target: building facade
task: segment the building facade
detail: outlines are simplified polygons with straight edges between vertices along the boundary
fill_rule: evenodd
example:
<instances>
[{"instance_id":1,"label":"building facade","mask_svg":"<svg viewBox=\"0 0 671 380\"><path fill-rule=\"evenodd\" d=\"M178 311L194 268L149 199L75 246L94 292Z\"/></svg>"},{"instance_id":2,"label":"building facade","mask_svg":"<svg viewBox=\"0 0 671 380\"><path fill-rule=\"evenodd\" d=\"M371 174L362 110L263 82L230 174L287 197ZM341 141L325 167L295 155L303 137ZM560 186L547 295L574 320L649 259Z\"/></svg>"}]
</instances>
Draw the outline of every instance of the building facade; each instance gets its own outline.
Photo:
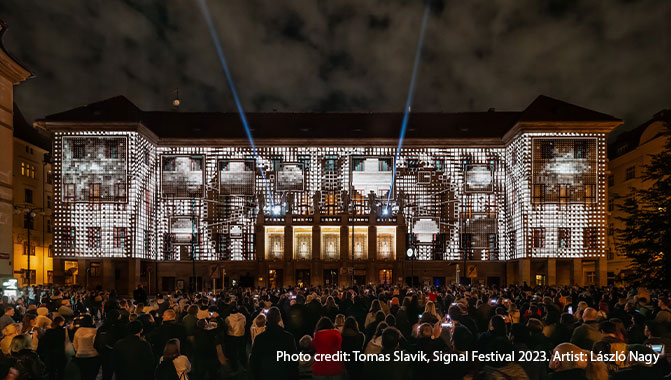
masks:
<instances>
[{"instance_id":1,"label":"building facade","mask_svg":"<svg viewBox=\"0 0 671 380\"><path fill-rule=\"evenodd\" d=\"M53 283L52 269L53 259L53 233L54 225L51 213L53 202L53 177L50 160L51 141L49 135L45 131L35 128L26 122L16 104L14 110L13 168L14 206L13 231L13 273L19 285L27 285L29 277L31 284Z\"/></svg>"},{"instance_id":2,"label":"building facade","mask_svg":"<svg viewBox=\"0 0 671 380\"><path fill-rule=\"evenodd\" d=\"M31 73L6 51L2 43L2 36L8 28L0 19L0 278L12 277L13 233L13 215L14 211L13 204L13 87L29 78Z\"/></svg>"},{"instance_id":3,"label":"building facade","mask_svg":"<svg viewBox=\"0 0 671 380\"><path fill-rule=\"evenodd\" d=\"M608 195L607 208L608 213L607 238L608 283L622 284L624 275L631 261L619 248L617 230L625 227L618 218L626 216L618 207L631 192L631 188L640 189L650 188L651 183L642 179L645 168L651 161L651 157L662 152L665 148L671 121L671 110L662 110L653 116L653 118L632 130L621 134L609 147Z\"/></svg>"},{"instance_id":4,"label":"building facade","mask_svg":"<svg viewBox=\"0 0 671 380\"><path fill-rule=\"evenodd\" d=\"M54 281L114 285L126 291L141 281L154 290L199 289L231 285L264 286L370 283L444 284L462 277L476 282L546 284L605 283L606 221L606 136L621 120L541 95L523 112L413 113L403 147L396 152L401 114L248 114L255 145L251 147L237 114L162 112L143 112L122 96L46 117L37 123L53 132L55 190Z\"/></svg>"}]
</instances>

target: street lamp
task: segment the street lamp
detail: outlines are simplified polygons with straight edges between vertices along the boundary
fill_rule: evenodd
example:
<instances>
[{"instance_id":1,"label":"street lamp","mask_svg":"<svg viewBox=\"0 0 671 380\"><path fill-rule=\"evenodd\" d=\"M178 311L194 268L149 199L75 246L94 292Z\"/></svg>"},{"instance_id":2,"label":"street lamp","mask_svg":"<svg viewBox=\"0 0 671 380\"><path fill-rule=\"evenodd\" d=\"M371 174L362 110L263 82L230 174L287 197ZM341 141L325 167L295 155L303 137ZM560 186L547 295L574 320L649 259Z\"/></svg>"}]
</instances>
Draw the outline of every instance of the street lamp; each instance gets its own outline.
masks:
<instances>
[{"instance_id":1,"label":"street lamp","mask_svg":"<svg viewBox=\"0 0 671 380\"><path fill-rule=\"evenodd\" d=\"M31 271L30 267L31 263L31 254L32 250L31 243L31 230L34 224L34 219L37 215L36 211L44 212L44 208L27 208L29 207L22 208L15 206L15 211L18 215L20 213L24 214L24 225L26 229L27 235L27 274L28 287L32 286L31 285Z\"/></svg>"},{"instance_id":2,"label":"street lamp","mask_svg":"<svg viewBox=\"0 0 671 380\"><path fill-rule=\"evenodd\" d=\"M411 247L407 249L406 254L408 258L411 262L411 288L414 288L414 258L416 253L414 247Z\"/></svg>"}]
</instances>

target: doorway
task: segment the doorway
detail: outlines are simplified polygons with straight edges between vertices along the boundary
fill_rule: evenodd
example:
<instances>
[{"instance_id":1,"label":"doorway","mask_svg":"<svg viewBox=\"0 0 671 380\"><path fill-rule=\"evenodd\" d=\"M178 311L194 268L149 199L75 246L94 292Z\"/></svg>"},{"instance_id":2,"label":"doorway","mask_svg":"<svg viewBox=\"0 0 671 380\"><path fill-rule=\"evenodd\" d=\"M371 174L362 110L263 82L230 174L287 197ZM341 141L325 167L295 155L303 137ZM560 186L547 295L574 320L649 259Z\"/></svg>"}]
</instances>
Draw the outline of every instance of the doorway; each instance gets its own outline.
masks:
<instances>
[{"instance_id":1,"label":"doorway","mask_svg":"<svg viewBox=\"0 0 671 380\"><path fill-rule=\"evenodd\" d=\"M310 284L310 270L304 269L298 269L300 270L296 270L296 284L299 288L303 288L309 286Z\"/></svg>"},{"instance_id":2,"label":"doorway","mask_svg":"<svg viewBox=\"0 0 671 380\"><path fill-rule=\"evenodd\" d=\"M335 269L328 269L324 270L324 276L323 278L325 287L326 286L337 286L338 284L338 271Z\"/></svg>"},{"instance_id":3,"label":"doorway","mask_svg":"<svg viewBox=\"0 0 671 380\"><path fill-rule=\"evenodd\" d=\"M379 277L378 275L380 285L391 285L393 281L392 273L392 269L384 269L379 271Z\"/></svg>"},{"instance_id":4,"label":"doorway","mask_svg":"<svg viewBox=\"0 0 671 380\"><path fill-rule=\"evenodd\" d=\"M282 269L270 269L268 275L268 284L269 288L274 289L278 289L282 287L283 281L283 275Z\"/></svg>"}]
</instances>

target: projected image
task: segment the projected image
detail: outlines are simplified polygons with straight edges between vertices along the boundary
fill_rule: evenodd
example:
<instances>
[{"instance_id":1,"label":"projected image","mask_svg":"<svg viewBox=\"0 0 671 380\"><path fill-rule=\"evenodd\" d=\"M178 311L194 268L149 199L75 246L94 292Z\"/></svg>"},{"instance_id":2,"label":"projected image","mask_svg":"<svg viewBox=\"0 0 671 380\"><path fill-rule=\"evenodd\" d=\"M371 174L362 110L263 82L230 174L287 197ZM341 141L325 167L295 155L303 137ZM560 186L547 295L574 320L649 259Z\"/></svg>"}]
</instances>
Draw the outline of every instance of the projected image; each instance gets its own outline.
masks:
<instances>
[{"instance_id":1,"label":"projected image","mask_svg":"<svg viewBox=\"0 0 671 380\"><path fill-rule=\"evenodd\" d=\"M294 191L301 192L299 191L304 191L304 185L305 177L303 169L303 164L299 163L281 163L279 172L277 170L276 185L276 189L281 192Z\"/></svg>"},{"instance_id":2,"label":"projected image","mask_svg":"<svg viewBox=\"0 0 671 380\"><path fill-rule=\"evenodd\" d=\"M469 170L465 172L464 177L465 175L466 189L468 191L493 191L493 173L489 166L483 165L473 165Z\"/></svg>"},{"instance_id":3,"label":"projected image","mask_svg":"<svg viewBox=\"0 0 671 380\"><path fill-rule=\"evenodd\" d=\"M202 155L182 156L170 156L164 155L161 162L162 166L161 178L162 182L162 193L165 198L202 198L204 194L204 189L203 185L204 181L204 158Z\"/></svg>"},{"instance_id":4,"label":"projected image","mask_svg":"<svg viewBox=\"0 0 671 380\"><path fill-rule=\"evenodd\" d=\"M221 160L219 163L219 177L220 191L222 195L254 195L255 187L255 175L254 162L251 160L238 161L234 160Z\"/></svg>"},{"instance_id":5,"label":"projected image","mask_svg":"<svg viewBox=\"0 0 671 380\"><path fill-rule=\"evenodd\" d=\"M353 157L351 169L351 185L354 190L361 195L366 196L371 192L380 197L386 197L392 184L393 168L393 158L389 157Z\"/></svg>"},{"instance_id":6,"label":"projected image","mask_svg":"<svg viewBox=\"0 0 671 380\"><path fill-rule=\"evenodd\" d=\"M172 236L172 244L188 244L192 243L195 234L197 230L194 219L189 216L184 216L180 217L175 217L171 219L170 228L170 232Z\"/></svg>"},{"instance_id":7,"label":"projected image","mask_svg":"<svg viewBox=\"0 0 671 380\"><path fill-rule=\"evenodd\" d=\"M415 240L420 243L432 243L435 235L439 234L440 232L439 220L436 218L419 218L414 221L412 231L415 236Z\"/></svg>"},{"instance_id":8,"label":"projected image","mask_svg":"<svg viewBox=\"0 0 671 380\"><path fill-rule=\"evenodd\" d=\"M62 155L62 196L64 202L90 202L97 203L106 202L123 203L127 202L127 137L111 136L109 137L64 137L62 143L63 148Z\"/></svg>"}]
</instances>

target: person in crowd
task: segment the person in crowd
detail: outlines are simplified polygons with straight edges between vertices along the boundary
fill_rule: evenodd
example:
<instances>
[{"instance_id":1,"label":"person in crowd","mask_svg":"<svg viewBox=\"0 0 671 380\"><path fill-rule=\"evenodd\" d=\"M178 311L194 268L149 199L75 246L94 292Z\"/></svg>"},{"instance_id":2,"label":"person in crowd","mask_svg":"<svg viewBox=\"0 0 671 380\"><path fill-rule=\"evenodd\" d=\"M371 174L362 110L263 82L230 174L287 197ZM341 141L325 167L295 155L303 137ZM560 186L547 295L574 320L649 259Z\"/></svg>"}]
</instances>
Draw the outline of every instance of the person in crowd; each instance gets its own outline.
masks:
<instances>
[{"instance_id":1,"label":"person in crowd","mask_svg":"<svg viewBox=\"0 0 671 380\"><path fill-rule=\"evenodd\" d=\"M337 330L342 333L346 319L346 316L343 314L337 314L335 317L334 321L334 325Z\"/></svg>"},{"instance_id":2,"label":"person in crowd","mask_svg":"<svg viewBox=\"0 0 671 380\"><path fill-rule=\"evenodd\" d=\"M298 362L289 360L285 361L277 359L277 352L285 352L289 355L298 353L293 335L280 326L282 320L279 308L272 306L267 313L267 326L266 330L257 336L251 350L250 361L250 369L254 379L292 380L298 378Z\"/></svg>"},{"instance_id":3,"label":"person in crowd","mask_svg":"<svg viewBox=\"0 0 671 380\"><path fill-rule=\"evenodd\" d=\"M13 323L6 325L2 331L3 337L0 341L0 349L4 355L10 355L10 348L12 340L15 336L19 335L21 331L21 324L17 323Z\"/></svg>"},{"instance_id":4,"label":"person in crowd","mask_svg":"<svg viewBox=\"0 0 671 380\"><path fill-rule=\"evenodd\" d=\"M345 320L341 335L342 339L342 343L341 348L343 352L353 355L355 351L361 352L364 346L365 338L364 334L359 331L358 325L354 317L349 317ZM356 380L361 379L362 373L362 363L353 360L351 360L344 363L347 372L351 380Z\"/></svg>"},{"instance_id":5,"label":"person in crowd","mask_svg":"<svg viewBox=\"0 0 671 380\"><path fill-rule=\"evenodd\" d=\"M67 362L66 350L67 334L64 324L65 322L64 318L60 316L56 316L53 320L50 328L45 333L43 337L39 342L37 352L45 364L48 372L48 380L62 380L64 376Z\"/></svg>"},{"instance_id":6,"label":"person in crowd","mask_svg":"<svg viewBox=\"0 0 671 380\"><path fill-rule=\"evenodd\" d=\"M31 348L32 342L29 336L25 335L17 335L12 340L10 350L11 352L10 357L13 364L11 365L19 372L18 380L42 380L47 378L47 368L40 358Z\"/></svg>"},{"instance_id":7,"label":"person in crowd","mask_svg":"<svg viewBox=\"0 0 671 380\"><path fill-rule=\"evenodd\" d=\"M240 366L246 367L247 360L247 356L245 352L245 338L246 318L238 306L236 309L229 315L225 319L228 353L227 351L228 357L231 361L231 366L233 371L237 371Z\"/></svg>"},{"instance_id":8,"label":"person in crowd","mask_svg":"<svg viewBox=\"0 0 671 380\"><path fill-rule=\"evenodd\" d=\"M363 374L364 378L373 379L398 380L411 379L412 375L410 363L406 361L389 360L391 361L368 361L364 363L364 367ZM390 358L394 358L397 351L402 351L399 346L402 336L399 330L392 327L388 327L383 330L380 336L381 340L381 354Z\"/></svg>"},{"instance_id":9,"label":"person in crowd","mask_svg":"<svg viewBox=\"0 0 671 380\"><path fill-rule=\"evenodd\" d=\"M189 380L188 374L191 370L191 364L188 358L180 353L180 340L173 338L166 343L163 353L155 370L154 375L155 380L172 380L176 379L181 380Z\"/></svg>"},{"instance_id":10,"label":"person in crowd","mask_svg":"<svg viewBox=\"0 0 671 380\"><path fill-rule=\"evenodd\" d=\"M313 369L315 349L313 343L312 336L306 335L299 340L298 349L301 354L304 354L298 363L298 380L313 380Z\"/></svg>"},{"instance_id":11,"label":"person in crowd","mask_svg":"<svg viewBox=\"0 0 671 380\"><path fill-rule=\"evenodd\" d=\"M314 337L312 342L314 346L316 354L334 355L342 350L342 339L341 335L334 327L331 321L328 317L322 317L318 322L315 330ZM314 380L344 380L344 365L342 361L330 360L332 361L315 361L312 369Z\"/></svg>"},{"instance_id":12,"label":"person in crowd","mask_svg":"<svg viewBox=\"0 0 671 380\"><path fill-rule=\"evenodd\" d=\"M592 361L589 351L583 349L571 343L562 343L554 348L550 357L549 368L554 371L548 375L548 380L608 380L608 375L607 370L604 363L600 361Z\"/></svg>"},{"instance_id":13,"label":"person in crowd","mask_svg":"<svg viewBox=\"0 0 671 380\"><path fill-rule=\"evenodd\" d=\"M328 317L331 321L336 321L337 318L336 318L340 311L335 302L335 300L332 296L328 296L326 300L326 302L322 309L322 315ZM344 323L344 318L343 321Z\"/></svg>"},{"instance_id":14,"label":"person in crowd","mask_svg":"<svg viewBox=\"0 0 671 380\"><path fill-rule=\"evenodd\" d=\"M115 378L127 380L143 380L152 378L154 371L154 358L151 345L141 338L142 330L142 323L139 321L133 321L128 324L128 336L116 342L114 349L114 366Z\"/></svg>"},{"instance_id":15,"label":"person in crowd","mask_svg":"<svg viewBox=\"0 0 671 380\"><path fill-rule=\"evenodd\" d=\"M266 330L266 315L262 312L253 320L252 325L250 331L251 335L251 339L252 345L257 335Z\"/></svg>"},{"instance_id":16,"label":"person in crowd","mask_svg":"<svg viewBox=\"0 0 671 380\"><path fill-rule=\"evenodd\" d=\"M95 380L98 374L100 367L100 359L99 354L95 348L94 343L97 331L94 325L93 318L86 313L81 320L72 340L73 347L76 353L75 360L81 376L81 380Z\"/></svg>"},{"instance_id":17,"label":"person in crowd","mask_svg":"<svg viewBox=\"0 0 671 380\"><path fill-rule=\"evenodd\" d=\"M601 339L601 335L598 330L597 311L593 308L587 306L582 313L582 324L574 329L570 342L585 350L590 350L595 343Z\"/></svg>"},{"instance_id":18,"label":"person in crowd","mask_svg":"<svg viewBox=\"0 0 671 380\"><path fill-rule=\"evenodd\" d=\"M161 356L166 343L171 339L176 338L181 342L186 342L186 328L176 320L176 313L174 309L167 309L163 312L162 319L162 324L153 330L151 334L148 337L153 349L154 357L158 358Z\"/></svg>"}]
</instances>

